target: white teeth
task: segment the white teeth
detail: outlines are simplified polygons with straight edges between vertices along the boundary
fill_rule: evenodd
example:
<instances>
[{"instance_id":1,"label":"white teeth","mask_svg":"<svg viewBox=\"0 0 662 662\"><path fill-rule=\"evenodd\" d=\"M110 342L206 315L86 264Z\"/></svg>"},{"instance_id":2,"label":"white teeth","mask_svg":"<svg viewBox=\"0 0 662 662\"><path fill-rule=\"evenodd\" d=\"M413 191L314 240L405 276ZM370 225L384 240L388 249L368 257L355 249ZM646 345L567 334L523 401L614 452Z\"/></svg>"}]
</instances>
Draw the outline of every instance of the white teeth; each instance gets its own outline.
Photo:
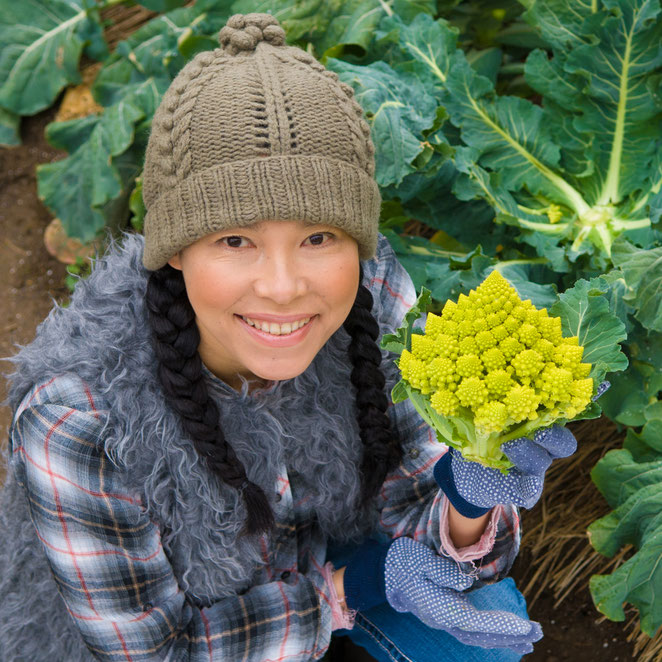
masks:
<instances>
[{"instance_id":1,"label":"white teeth","mask_svg":"<svg viewBox=\"0 0 662 662\"><path fill-rule=\"evenodd\" d=\"M299 329L309 322L310 318L306 318L290 323L286 323L280 324L272 322L261 321L241 316L247 323L256 328L273 335L287 335Z\"/></svg>"}]
</instances>

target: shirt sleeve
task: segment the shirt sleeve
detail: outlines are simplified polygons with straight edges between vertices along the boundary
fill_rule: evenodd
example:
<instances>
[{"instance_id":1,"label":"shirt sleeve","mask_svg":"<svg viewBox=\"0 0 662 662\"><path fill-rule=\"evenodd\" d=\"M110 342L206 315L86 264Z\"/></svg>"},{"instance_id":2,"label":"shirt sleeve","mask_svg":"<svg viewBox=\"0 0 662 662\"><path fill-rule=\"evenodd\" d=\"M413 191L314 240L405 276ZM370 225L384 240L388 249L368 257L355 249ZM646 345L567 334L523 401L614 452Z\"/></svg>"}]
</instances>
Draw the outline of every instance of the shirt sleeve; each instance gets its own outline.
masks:
<instances>
[{"instance_id":1,"label":"shirt sleeve","mask_svg":"<svg viewBox=\"0 0 662 662\"><path fill-rule=\"evenodd\" d=\"M61 596L87 647L97 659L107 661L231 661L265 662L269 660L304 661L321 657L329 645L332 623L331 596L323 576L315 571L305 575L293 571L287 581L275 581L252 587L243 594L225 598L207 608L199 608L188 601L178 583L162 545L158 526L123 482L123 475L103 451L101 441L109 413L98 406L85 386L78 378L69 378L68 389L88 396L86 407L77 395L77 407L49 401L48 388L39 387L26 397L16 413L12 431L12 449L18 457L16 475L26 491L37 536L42 543Z\"/></svg>"},{"instance_id":2,"label":"shirt sleeve","mask_svg":"<svg viewBox=\"0 0 662 662\"><path fill-rule=\"evenodd\" d=\"M456 549L448 533L448 511L450 504L434 479L433 472L434 463L447 451L447 446L438 441L434 432L422 419L409 400L390 405L389 412L393 427L401 442L404 453L401 463L387 475L378 498L379 530L392 538L407 536L425 543L439 554L454 558L466 572L476 575L479 580L474 586L498 581L507 575L519 550L520 537L519 514L516 507L510 504L499 505L492 510L484 533L478 542L468 547ZM376 316L382 333L392 333L401 325L405 314L416 299L414 284L385 238L380 236L377 255L366 270L368 283L374 298L373 312ZM383 368L387 378L386 388L390 390L399 378L393 354L383 352Z\"/></svg>"}]
</instances>

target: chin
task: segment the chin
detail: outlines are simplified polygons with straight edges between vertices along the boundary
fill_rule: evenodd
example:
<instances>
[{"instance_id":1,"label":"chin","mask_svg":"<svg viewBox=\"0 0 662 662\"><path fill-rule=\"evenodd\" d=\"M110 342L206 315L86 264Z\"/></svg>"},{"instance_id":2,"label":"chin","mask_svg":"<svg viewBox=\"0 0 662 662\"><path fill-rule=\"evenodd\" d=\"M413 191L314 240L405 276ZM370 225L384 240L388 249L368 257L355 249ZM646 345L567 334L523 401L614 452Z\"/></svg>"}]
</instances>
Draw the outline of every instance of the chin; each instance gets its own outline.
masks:
<instances>
[{"instance_id":1,"label":"chin","mask_svg":"<svg viewBox=\"0 0 662 662\"><path fill-rule=\"evenodd\" d=\"M292 379L304 373L311 363L309 361L306 365L293 368L281 369L263 370L253 373L262 379L270 381L283 381Z\"/></svg>"}]
</instances>

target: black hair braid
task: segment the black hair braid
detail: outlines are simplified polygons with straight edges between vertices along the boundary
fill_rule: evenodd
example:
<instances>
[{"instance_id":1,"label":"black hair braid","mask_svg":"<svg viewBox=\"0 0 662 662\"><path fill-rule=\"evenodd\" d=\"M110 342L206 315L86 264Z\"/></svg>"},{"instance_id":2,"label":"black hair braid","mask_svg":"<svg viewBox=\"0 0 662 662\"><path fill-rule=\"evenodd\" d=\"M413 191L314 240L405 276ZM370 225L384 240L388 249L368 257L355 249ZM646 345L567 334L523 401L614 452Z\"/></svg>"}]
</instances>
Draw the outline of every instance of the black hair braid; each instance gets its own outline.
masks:
<instances>
[{"instance_id":1,"label":"black hair braid","mask_svg":"<svg viewBox=\"0 0 662 662\"><path fill-rule=\"evenodd\" d=\"M378 324L371 312L373 301L370 291L364 285L359 285L355 302L343 326L349 334L351 339L348 350L352 365L351 380L356 390L357 417L363 448L363 456L361 464L362 484L362 497L365 503L377 494L387 474L398 465L404 454L399 440L390 425L390 419L387 413L388 400L384 390L385 378L380 366L382 357L377 341L380 332Z\"/></svg>"},{"instance_id":2,"label":"black hair braid","mask_svg":"<svg viewBox=\"0 0 662 662\"><path fill-rule=\"evenodd\" d=\"M261 487L248 480L245 468L224 436L220 426L218 408L208 393L202 370L202 364L198 349L200 337L195 320L195 314L190 304L181 272L168 264L160 269L152 272L147 283L146 304L153 333L156 356L159 361L158 374L168 402L180 416L185 430L190 437L198 453L204 457L213 473L233 487L241 491L247 511L246 532L250 534L270 531L275 524L273 511Z\"/></svg>"}]
</instances>

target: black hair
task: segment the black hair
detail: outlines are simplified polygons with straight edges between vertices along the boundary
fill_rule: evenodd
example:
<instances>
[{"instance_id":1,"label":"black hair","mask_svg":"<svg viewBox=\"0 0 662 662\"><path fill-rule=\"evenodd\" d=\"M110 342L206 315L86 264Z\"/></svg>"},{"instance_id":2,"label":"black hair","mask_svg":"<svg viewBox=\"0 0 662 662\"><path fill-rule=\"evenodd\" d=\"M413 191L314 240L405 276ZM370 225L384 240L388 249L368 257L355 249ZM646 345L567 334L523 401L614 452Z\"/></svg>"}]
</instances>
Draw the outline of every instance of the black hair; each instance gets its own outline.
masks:
<instances>
[{"instance_id":1,"label":"black hair","mask_svg":"<svg viewBox=\"0 0 662 662\"><path fill-rule=\"evenodd\" d=\"M273 511L262 488L248 480L245 468L226 439L220 426L218 408L208 393L198 350L200 337L181 271L167 265L151 272L147 283L146 302L153 334L155 350L159 362L158 374L167 401L178 414L197 451L207 462L211 471L228 484L242 492L247 512L245 532L250 534L271 531L275 522ZM380 329L371 311L373 300L369 289L359 284L355 302L343 326L350 336L348 352L352 364L351 381L355 388L357 417L363 448L363 456L360 469L362 490L361 498L364 505L376 495L387 473L397 465L402 457L401 445L392 431L387 411L388 401L384 391L385 379L380 367L381 353L376 343Z\"/></svg>"}]
</instances>

